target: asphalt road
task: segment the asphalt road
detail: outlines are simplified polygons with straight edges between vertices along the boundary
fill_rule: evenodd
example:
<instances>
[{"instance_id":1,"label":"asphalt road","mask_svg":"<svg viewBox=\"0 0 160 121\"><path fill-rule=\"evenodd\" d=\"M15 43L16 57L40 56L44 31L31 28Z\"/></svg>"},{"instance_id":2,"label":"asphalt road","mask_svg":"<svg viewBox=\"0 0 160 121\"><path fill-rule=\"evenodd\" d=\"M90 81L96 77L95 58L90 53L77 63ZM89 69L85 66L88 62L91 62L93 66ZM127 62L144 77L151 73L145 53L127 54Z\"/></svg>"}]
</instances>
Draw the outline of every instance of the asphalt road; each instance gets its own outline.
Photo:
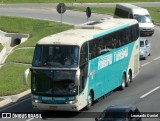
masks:
<instances>
[{"instance_id":1,"label":"asphalt road","mask_svg":"<svg viewBox=\"0 0 160 121\"><path fill-rule=\"evenodd\" d=\"M139 75L135 78L132 84L124 90L122 91L116 91L111 94L103 99L95 103L95 105L91 108L90 112L100 112L107 106L115 104L133 104L137 106L140 110L142 112L160 112L160 73L159 75L160 69L160 55L159 51L160 45L160 27L156 27L156 29L155 34L151 37L147 37L148 39L151 43L152 47L152 51L151 56L146 59L148 60L142 60L140 61L141 67ZM36 9L34 8L9 8L5 8L1 7L0 10L0 15L4 15L23 16L27 17L51 20L58 20L59 15L54 14L55 9L50 9L45 7ZM93 121L95 116L96 115L89 117L91 118L85 118L83 117L88 116L88 113L73 113L63 112L59 113L55 112L51 112L52 116L50 112L46 113L55 118L49 118L44 120L65 121L72 121L70 120L79 121ZM0 111L1 112L36 112L32 109L31 101L30 97L26 97L26 98L13 104L8 106L1 110ZM65 13L69 15L64 16L64 19L66 23L75 24L77 24L85 22L86 18L85 13L79 12L75 12L70 11ZM35 119L31 118L27 119L19 119L15 118L17 119L0 119L2 121L15 121L40 121L44 119ZM107 15L99 15L95 14L95 18L93 15L91 19L101 19L99 18L104 17ZM159 121L160 119L153 118L149 119L150 118L145 118L144 121ZM58 114L61 118L56 118ZM37 114L39 112L37 111L36 111ZM160 113L159 116L160 118Z\"/></svg>"},{"instance_id":2,"label":"asphalt road","mask_svg":"<svg viewBox=\"0 0 160 121\"><path fill-rule=\"evenodd\" d=\"M11 16L27 17L29 18L40 19L52 21L56 21L61 22L61 15L57 13L56 6L58 5L54 4L27 4L17 5L19 4L9 5L1 4L0 7L0 15ZM64 23L71 24L80 24L86 22L87 22L87 17L85 12L72 11L68 10L62 15L62 19ZM74 4L74 6L87 7L114 7L116 3L112 3L108 4L109 3L104 4L100 4L96 3L97 4ZM108 15L92 13L91 17L89 19L90 21L94 20L98 20L102 18L103 18L107 17L111 15ZM155 2L149 3L146 2L142 3L134 3L135 5L142 6L160 6L160 2ZM72 4L66 4L66 6L72 6Z\"/></svg>"},{"instance_id":3,"label":"asphalt road","mask_svg":"<svg viewBox=\"0 0 160 121\"><path fill-rule=\"evenodd\" d=\"M37 5L39 6L31 6L25 7L20 6L22 7L4 5L2 6L0 6L0 15L11 16L25 17L37 19L40 19L52 21L56 21L61 22L61 15L59 14L58 13L55 6L51 7L52 6L44 6L44 7ZM62 21L63 23L72 24L80 24L86 22L87 22L87 17L85 12L81 12L75 11L65 10L67 11L63 14L62 15ZM108 15L92 13L91 17L89 19L90 21L95 20L99 20L99 19L107 17Z\"/></svg>"}]
</instances>

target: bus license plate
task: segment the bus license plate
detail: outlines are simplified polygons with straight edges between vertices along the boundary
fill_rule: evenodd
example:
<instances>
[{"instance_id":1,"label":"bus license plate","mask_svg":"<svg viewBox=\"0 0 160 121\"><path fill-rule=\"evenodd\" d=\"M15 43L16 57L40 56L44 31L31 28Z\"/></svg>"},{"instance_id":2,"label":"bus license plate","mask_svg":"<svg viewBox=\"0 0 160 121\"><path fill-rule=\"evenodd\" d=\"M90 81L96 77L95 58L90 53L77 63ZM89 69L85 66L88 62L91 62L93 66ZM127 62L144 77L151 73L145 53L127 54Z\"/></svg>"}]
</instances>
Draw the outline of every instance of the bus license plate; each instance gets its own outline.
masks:
<instances>
[{"instance_id":1,"label":"bus license plate","mask_svg":"<svg viewBox=\"0 0 160 121\"><path fill-rule=\"evenodd\" d=\"M57 108L57 106L49 106L49 109L54 110L58 109Z\"/></svg>"}]
</instances>

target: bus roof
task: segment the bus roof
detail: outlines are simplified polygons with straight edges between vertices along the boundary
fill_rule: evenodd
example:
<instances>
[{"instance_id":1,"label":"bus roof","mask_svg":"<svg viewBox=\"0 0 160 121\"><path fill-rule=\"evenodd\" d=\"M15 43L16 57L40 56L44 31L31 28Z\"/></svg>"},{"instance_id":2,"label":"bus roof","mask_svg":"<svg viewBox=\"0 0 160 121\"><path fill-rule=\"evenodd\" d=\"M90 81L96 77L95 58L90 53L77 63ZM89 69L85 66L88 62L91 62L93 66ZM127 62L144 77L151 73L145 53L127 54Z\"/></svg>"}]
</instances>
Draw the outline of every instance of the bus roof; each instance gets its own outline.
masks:
<instances>
[{"instance_id":1,"label":"bus roof","mask_svg":"<svg viewBox=\"0 0 160 121\"><path fill-rule=\"evenodd\" d=\"M103 19L99 21L97 21L87 22L87 23L76 26L75 27L74 29L69 30L59 33L51 35L41 39L37 44L46 45L78 45L80 46L85 42L104 35L115 31L118 30L122 29L133 24L137 23L137 21L133 19L122 19L106 18L108 19Z\"/></svg>"}]
</instances>

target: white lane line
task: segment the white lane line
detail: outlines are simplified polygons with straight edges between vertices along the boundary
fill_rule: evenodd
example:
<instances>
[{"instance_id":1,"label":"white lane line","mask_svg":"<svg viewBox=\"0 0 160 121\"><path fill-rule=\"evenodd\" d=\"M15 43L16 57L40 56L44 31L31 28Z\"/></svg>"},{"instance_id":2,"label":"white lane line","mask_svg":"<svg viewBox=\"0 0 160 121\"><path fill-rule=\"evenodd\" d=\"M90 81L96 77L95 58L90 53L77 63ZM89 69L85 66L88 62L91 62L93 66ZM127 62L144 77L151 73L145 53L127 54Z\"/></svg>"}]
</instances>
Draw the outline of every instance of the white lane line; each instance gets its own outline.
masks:
<instances>
[{"instance_id":1,"label":"white lane line","mask_svg":"<svg viewBox=\"0 0 160 121\"><path fill-rule=\"evenodd\" d=\"M25 121L30 121L34 119L35 118L31 118Z\"/></svg>"},{"instance_id":2,"label":"white lane line","mask_svg":"<svg viewBox=\"0 0 160 121\"><path fill-rule=\"evenodd\" d=\"M160 55L159 57L157 57L154 59L152 60L156 60L160 59Z\"/></svg>"},{"instance_id":3,"label":"white lane line","mask_svg":"<svg viewBox=\"0 0 160 121\"><path fill-rule=\"evenodd\" d=\"M142 65L140 66L143 67L151 63L153 61L151 61L146 63Z\"/></svg>"},{"instance_id":4,"label":"white lane line","mask_svg":"<svg viewBox=\"0 0 160 121\"><path fill-rule=\"evenodd\" d=\"M2 108L2 111L5 112L5 110L9 110L7 109L12 108L15 106L25 102L26 101L31 99L31 97L27 97L27 98L18 102L14 103L13 104L6 107Z\"/></svg>"},{"instance_id":5,"label":"white lane line","mask_svg":"<svg viewBox=\"0 0 160 121\"><path fill-rule=\"evenodd\" d=\"M141 96L140 98L143 98L147 96L153 92L159 89L160 87L160 86L159 86L155 88Z\"/></svg>"}]
</instances>

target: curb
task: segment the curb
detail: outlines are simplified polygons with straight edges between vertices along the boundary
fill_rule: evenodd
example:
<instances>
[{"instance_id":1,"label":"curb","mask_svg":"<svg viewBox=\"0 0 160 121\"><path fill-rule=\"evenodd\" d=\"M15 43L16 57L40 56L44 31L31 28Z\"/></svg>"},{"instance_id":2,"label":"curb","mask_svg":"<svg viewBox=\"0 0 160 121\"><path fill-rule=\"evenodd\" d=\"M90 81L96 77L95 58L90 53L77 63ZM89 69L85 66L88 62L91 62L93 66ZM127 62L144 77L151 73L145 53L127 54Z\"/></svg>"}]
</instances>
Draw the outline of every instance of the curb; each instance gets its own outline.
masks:
<instances>
[{"instance_id":1,"label":"curb","mask_svg":"<svg viewBox=\"0 0 160 121\"><path fill-rule=\"evenodd\" d=\"M160 23L153 23L157 26L160 26Z\"/></svg>"},{"instance_id":2,"label":"curb","mask_svg":"<svg viewBox=\"0 0 160 121\"><path fill-rule=\"evenodd\" d=\"M11 98L7 98L7 99L0 101L0 108L4 107L4 106L9 104L13 102L12 101Z\"/></svg>"},{"instance_id":3,"label":"curb","mask_svg":"<svg viewBox=\"0 0 160 121\"><path fill-rule=\"evenodd\" d=\"M0 101L0 108L1 108L11 103L16 102L23 97L31 93L31 92L30 88L29 90L23 92L16 95L4 96L0 98L3 98L5 100Z\"/></svg>"}]
</instances>

